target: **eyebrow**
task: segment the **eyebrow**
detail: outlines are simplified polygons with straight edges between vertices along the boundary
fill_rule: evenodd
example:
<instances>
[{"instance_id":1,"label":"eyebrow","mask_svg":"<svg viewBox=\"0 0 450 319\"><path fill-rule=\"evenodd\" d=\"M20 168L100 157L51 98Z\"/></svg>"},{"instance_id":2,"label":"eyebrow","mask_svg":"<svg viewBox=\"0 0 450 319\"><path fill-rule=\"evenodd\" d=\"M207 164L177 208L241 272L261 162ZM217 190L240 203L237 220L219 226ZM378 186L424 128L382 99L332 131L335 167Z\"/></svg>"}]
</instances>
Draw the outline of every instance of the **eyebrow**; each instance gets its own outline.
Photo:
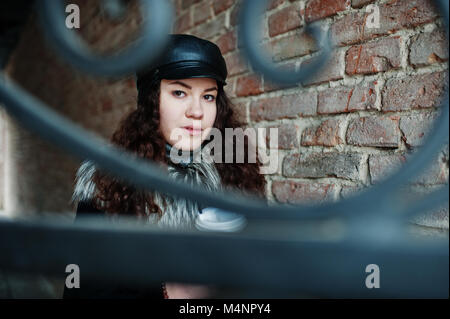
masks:
<instances>
[{"instance_id":1,"label":"eyebrow","mask_svg":"<svg viewBox=\"0 0 450 319\"><path fill-rule=\"evenodd\" d=\"M177 84L189 89L192 89L192 87L183 82L179 81L175 81L168 84L172 85ZM213 88L209 88L205 90L204 91L204 92L208 92L216 90L217 91L218 91L217 87L211 87Z\"/></svg>"}]
</instances>

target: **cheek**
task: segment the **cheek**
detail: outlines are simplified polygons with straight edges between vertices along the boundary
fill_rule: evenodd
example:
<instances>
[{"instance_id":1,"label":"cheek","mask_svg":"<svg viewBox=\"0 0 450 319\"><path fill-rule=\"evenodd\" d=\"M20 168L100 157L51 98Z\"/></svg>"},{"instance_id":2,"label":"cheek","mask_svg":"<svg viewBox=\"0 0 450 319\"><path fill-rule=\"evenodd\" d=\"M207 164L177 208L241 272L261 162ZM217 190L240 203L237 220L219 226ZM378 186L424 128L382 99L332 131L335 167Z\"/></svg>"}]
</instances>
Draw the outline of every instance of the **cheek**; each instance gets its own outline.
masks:
<instances>
[{"instance_id":1,"label":"cheek","mask_svg":"<svg viewBox=\"0 0 450 319\"><path fill-rule=\"evenodd\" d=\"M160 104L160 125L162 129L169 129L175 126L176 123L183 114L181 105L174 105L174 104L167 101L164 103Z\"/></svg>"},{"instance_id":2,"label":"cheek","mask_svg":"<svg viewBox=\"0 0 450 319\"><path fill-rule=\"evenodd\" d=\"M170 120L169 122L170 115L168 114L166 109L162 108L160 108L160 123L159 125L161 130L164 135L166 135L166 132L170 129L169 124L170 126Z\"/></svg>"},{"instance_id":3,"label":"cheek","mask_svg":"<svg viewBox=\"0 0 450 319\"><path fill-rule=\"evenodd\" d=\"M172 118L170 110L166 108L162 107L161 109L160 107L160 125L164 127L170 124L169 118L170 120L171 116Z\"/></svg>"},{"instance_id":4,"label":"cheek","mask_svg":"<svg viewBox=\"0 0 450 319\"><path fill-rule=\"evenodd\" d=\"M217 113L217 106L215 106L210 108L209 108L207 112L205 112L205 122L206 122L208 127L212 127L214 124Z\"/></svg>"}]
</instances>

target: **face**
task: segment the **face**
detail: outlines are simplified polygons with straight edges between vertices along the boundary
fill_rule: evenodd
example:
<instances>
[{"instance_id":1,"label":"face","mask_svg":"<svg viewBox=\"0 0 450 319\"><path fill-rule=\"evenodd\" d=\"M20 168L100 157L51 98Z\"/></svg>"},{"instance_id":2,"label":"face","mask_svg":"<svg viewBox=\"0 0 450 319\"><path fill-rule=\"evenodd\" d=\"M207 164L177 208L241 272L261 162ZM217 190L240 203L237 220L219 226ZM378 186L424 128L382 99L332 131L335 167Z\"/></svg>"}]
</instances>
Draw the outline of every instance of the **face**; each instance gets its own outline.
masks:
<instances>
[{"instance_id":1,"label":"face","mask_svg":"<svg viewBox=\"0 0 450 319\"><path fill-rule=\"evenodd\" d=\"M167 143L181 150L188 151L197 149L208 136L214 123L217 111L216 101L218 92L218 88L216 80L209 78L191 78L189 79L169 80L161 79L160 108L160 128Z\"/></svg>"}]
</instances>

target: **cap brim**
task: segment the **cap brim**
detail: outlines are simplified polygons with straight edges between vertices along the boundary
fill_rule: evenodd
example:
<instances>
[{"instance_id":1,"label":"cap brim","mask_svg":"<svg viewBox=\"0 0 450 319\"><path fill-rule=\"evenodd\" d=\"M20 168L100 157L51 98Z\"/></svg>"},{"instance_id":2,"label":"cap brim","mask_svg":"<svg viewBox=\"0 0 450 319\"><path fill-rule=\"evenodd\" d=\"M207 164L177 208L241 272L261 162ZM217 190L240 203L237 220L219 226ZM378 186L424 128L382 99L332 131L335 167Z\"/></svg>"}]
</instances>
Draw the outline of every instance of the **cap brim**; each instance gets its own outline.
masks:
<instances>
[{"instance_id":1,"label":"cap brim","mask_svg":"<svg viewBox=\"0 0 450 319\"><path fill-rule=\"evenodd\" d=\"M226 85L226 82L217 74L211 69L206 66L179 66L177 67L165 69L160 76L163 79L175 79L196 78L212 78L214 79L223 85Z\"/></svg>"}]
</instances>

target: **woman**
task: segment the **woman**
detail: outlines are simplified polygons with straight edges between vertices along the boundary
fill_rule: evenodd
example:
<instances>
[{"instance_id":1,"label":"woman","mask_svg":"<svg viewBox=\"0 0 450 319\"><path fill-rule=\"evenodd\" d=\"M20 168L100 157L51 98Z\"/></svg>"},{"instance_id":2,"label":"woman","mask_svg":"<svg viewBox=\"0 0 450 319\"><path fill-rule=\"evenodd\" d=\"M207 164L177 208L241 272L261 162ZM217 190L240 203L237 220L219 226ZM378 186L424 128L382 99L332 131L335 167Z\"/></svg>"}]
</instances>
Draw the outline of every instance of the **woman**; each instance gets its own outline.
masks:
<instances>
[{"instance_id":1,"label":"woman","mask_svg":"<svg viewBox=\"0 0 450 319\"><path fill-rule=\"evenodd\" d=\"M226 65L218 47L211 42L189 35L171 35L170 44L165 55L145 70L137 74L137 85L138 93L137 108L125 117L112 137L112 143L139 157L154 161L167 171L170 178L181 180L192 185L200 185L210 190L222 190L231 189L265 198L265 177L259 173L260 163L256 155L256 163L249 163L247 140L244 141L244 163L238 163L234 153L232 164L225 160L225 142L220 147L222 160L212 162L195 160L207 144L215 141L210 132L215 129L225 136L225 128L238 128L242 126L234 116L230 102L223 89L227 75ZM162 227L179 228L192 227L204 208L189 200L136 188L96 169L92 162L85 160L78 171L73 200L78 202L77 218L89 213L116 214L135 216L144 222L154 223ZM166 283L144 290L135 290L123 287L97 286L92 283L85 284L81 289L65 289L64 298L77 297L98 298L130 297L201 298L211 296L206 288L201 286ZM184 152L189 154L180 161L178 156L173 156Z\"/></svg>"}]
</instances>

